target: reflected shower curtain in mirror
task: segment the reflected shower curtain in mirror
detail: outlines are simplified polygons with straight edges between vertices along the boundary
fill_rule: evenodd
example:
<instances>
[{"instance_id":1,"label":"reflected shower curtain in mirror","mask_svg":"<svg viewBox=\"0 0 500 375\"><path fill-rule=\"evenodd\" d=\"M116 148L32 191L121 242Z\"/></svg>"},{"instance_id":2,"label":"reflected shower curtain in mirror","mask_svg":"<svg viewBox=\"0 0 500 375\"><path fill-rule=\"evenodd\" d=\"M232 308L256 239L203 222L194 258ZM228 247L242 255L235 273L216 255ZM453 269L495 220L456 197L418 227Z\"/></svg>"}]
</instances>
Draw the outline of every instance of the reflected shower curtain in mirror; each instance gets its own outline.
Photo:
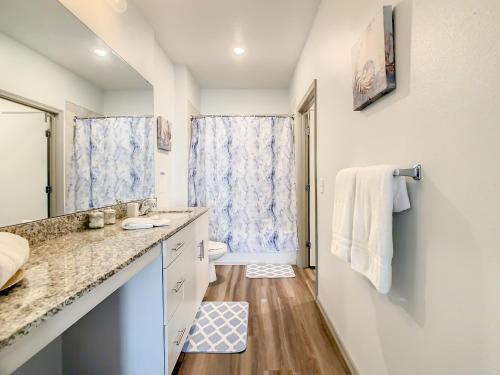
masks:
<instances>
[{"instance_id":1,"label":"reflected shower curtain in mirror","mask_svg":"<svg viewBox=\"0 0 500 375\"><path fill-rule=\"evenodd\" d=\"M226 243L231 251L247 253L297 252L296 195L293 119L289 117L270 117L240 116L238 117L205 117L193 119L189 167L189 206L206 206L211 208L209 227L210 239Z\"/></svg>"},{"instance_id":2,"label":"reflected shower curtain in mirror","mask_svg":"<svg viewBox=\"0 0 500 375\"><path fill-rule=\"evenodd\" d=\"M69 180L67 184L65 205L67 213L101 207L114 204L118 201L128 201L136 199L149 198L154 196L154 134L153 119L148 117L110 117L106 118L75 119L74 137Z\"/></svg>"}]
</instances>

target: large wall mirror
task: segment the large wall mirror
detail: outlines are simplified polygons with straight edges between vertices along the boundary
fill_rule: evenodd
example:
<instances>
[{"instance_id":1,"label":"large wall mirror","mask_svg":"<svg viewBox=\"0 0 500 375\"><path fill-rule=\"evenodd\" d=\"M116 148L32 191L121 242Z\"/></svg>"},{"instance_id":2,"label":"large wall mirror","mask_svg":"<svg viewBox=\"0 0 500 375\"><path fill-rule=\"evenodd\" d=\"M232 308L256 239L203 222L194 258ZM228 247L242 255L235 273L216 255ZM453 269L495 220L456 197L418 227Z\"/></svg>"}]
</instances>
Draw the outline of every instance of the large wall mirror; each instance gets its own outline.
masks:
<instances>
[{"instance_id":1,"label":"large wall mirror","mask_svg":"<svg viewBox=\"0 0 500 375\"><path fill-rule=\"evenodd\" d=\"M56 0L1 0L0 5L0 189L0 227L154 196L154 147L153 90L150 84Z\"/></svg>"}]
</instances>

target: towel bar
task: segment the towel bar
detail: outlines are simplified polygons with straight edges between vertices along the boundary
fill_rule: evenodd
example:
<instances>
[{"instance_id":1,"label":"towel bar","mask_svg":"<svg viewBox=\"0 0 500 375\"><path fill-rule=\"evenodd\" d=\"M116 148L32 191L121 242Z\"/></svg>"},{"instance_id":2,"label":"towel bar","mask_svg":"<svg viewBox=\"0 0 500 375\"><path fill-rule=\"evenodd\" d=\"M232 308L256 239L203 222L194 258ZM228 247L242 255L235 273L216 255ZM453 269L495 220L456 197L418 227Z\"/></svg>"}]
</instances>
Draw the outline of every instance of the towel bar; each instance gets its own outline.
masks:
<instances>
[{"instance_id":1,"label":"towel bar","mask_svg":"<svg viewBox=\"0 0 500 375\"><path fill-rule=\"evenodd\" d=\"M413 168L403 169L396 169L394 172L394 176L402 176L411 177L415 180L421 180L422 176L422 168L421 164L416 164Z\"/></svg>"}]
</instances>

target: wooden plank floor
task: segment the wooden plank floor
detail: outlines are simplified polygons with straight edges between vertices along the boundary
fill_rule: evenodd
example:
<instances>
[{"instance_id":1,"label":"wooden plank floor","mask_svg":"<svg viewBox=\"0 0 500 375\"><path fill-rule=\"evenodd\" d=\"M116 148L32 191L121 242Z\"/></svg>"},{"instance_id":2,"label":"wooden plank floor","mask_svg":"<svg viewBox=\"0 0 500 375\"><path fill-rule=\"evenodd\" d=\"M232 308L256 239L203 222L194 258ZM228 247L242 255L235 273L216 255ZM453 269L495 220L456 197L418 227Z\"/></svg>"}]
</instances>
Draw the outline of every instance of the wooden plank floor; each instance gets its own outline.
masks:
<instances>
[{"instance_id":1,"label":"wooden plank floor","mask_svg":"<svg viewBox=\"0 0 500 375\"><path fill-rule=\"evenodd\" d=\"M310 268L306 268L302 270L304 276L304 280L308 288L313 296L315 295L315 284L316 272L314 269Z\"/></svg>"},{"instance_id":2,"label":"wooden plank floor","mask_svg":"<svg viewBox=\"0 0 500 375\"><path fill-rule=\"evenodd\" d=\"M217 266L218 281L209 286L205 297L206 301L249 301L249 333L246 352L236 354L181 354L173 374L182 375L199 375L292 374L326 374L330 375L349 374L347 367L315 303L310 289L312 273L295 267L296 278L284 279L246 279L244 266Z\"/></svg>"}]
</instances>

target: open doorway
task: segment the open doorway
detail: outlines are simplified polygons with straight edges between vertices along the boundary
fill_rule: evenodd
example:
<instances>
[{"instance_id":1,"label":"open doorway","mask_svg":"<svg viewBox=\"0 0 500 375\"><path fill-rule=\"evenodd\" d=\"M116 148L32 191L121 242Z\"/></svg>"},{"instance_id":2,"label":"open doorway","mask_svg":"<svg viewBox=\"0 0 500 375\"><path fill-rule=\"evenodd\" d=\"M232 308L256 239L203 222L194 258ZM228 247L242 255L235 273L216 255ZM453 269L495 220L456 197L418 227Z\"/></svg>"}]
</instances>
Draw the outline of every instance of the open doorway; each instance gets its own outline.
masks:
<instances>
[{"instance_id":1,"label":"open doorway","mask_svg":"<svg viewBox=\"0 0 500 375\"><path fill-rule=\"evenodd\" d=\"M304 189L297 189L299 192L298 202L302 202L302 213L299 218L303 240L302 245L302 253L300 265L306 269L307 280L310 285L314 295L317 295L318 250L317 247L317 170L316 153L317 142L316 138L317 122L317 99L316 80L314 80L297 108L299 129L300 135L297 140L301 152L298 156L298 176L299 186L303 185Z\"/></svg>"}]
</instances>

